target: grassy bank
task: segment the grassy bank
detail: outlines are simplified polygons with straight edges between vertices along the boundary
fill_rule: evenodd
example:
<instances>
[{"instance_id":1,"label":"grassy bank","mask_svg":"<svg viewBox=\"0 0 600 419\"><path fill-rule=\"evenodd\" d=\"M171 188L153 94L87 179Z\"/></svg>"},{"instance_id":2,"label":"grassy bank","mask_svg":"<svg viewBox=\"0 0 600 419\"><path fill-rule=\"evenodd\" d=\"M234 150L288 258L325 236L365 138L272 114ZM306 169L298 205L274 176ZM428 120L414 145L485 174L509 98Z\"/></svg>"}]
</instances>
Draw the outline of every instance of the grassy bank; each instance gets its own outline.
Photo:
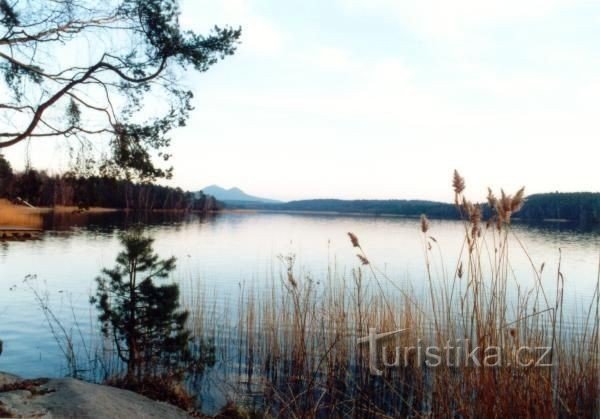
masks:
<instances>
[{"instance_id":1,"label":"grassy bank","mask_svg":"<svg viewBox=\"0 0 600 419\"><path fill-rule=\"evenodd\" d=\"M40 228L42 224L42 220L39 214L29 209L11 204L8 200L0 199L0 227L17 227L36 228Z\"/></svg>"}]
</instances>

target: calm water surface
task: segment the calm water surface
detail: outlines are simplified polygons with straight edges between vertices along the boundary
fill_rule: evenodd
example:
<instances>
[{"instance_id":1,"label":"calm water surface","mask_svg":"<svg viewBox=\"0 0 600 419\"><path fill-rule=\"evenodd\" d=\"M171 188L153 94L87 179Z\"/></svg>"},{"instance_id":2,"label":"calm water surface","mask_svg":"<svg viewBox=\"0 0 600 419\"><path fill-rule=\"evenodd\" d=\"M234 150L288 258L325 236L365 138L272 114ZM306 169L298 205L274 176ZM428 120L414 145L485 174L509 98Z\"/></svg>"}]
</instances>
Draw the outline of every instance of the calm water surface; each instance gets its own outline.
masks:
<instances>
[{"instance_id":1,"label":"calm water surface","mask_svg":"<svg viewBox=\"0 0 600 419\"><path fill-rule=\"evenodd\" d=\"M281 267L278 255L296 254L297 266L317 280L325 276L329 267L334 267L340 275L348 275L358 264L356 253L349 243L347 232L352 231L358 236L371 261L397 283L410 282L417 290L425 284L423 245L418 220L398 218L268 213L225 213L208 217L157 214L142 219L119 213L82 216L67 216L45 220L48 229L39 241L0 243L0 337L4 342L4 352L0 358L0 370L16 373L27 377L64 375L64 360L30 288L23 280L28 275L36 276L28 283L42 293L47 293L52 308L70 331L76 319L82 334L92 334L97 321L88 301L95 289L94 279L103 267L113 266L115 257L119 250L118 233L134 222L141 221L148 225L147 230L155 239L155 249L162 257L177 256L178 267L173 279L195 286L200 283L218 305L235 302L242 284L260 289L270 278L278 277ZM537 267L545 263L543 282L549 288L555 286L559 247L562 251L562 270L565 277L565 299L573 317L580 317L589 305L597 279L600 250L600 232L579 230L559 224L535 227L516 224L514 228ZM463 225L458 221L434 221L430 231L439 244L446 272L453 273L462 243ZM531 285L534 278L530 262L515 241L510 243L514 275L523 286ZM434 276L441 277L444 270L438 260L434 267Z\"/></svg>"}]
</instances>

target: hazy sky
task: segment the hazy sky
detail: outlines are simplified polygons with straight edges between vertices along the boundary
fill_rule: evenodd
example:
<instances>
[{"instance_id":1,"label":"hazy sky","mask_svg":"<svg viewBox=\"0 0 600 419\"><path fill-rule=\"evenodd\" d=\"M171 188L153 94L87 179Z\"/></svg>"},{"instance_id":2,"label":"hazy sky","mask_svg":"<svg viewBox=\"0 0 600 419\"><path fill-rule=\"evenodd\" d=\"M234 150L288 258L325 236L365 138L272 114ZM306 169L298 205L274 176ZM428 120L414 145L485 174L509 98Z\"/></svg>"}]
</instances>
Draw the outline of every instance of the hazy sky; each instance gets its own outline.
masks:
<instances>
[{"instance_id":1,"label":"hazy sky","mask_svg":"<svg viewBox=\"0 0 600 419\"><path fill-rule=\"evenodd\" d=\"M184 0L182 6L184 26L201 32L215 24L242 25L244 40L237 53L200 75L191 74L186 83L196 91L195 111L187 127L173 132L174 178L170 183L194 190L213 183L226 187L237 186L254 195L283 199L318 197L357 198L415 198L451 200L450 177L454 167L464 174L471 197L483 199L487 185L513 190L525 184L528 192L600 190L600 2L568 0L439 1L365 0L306 0L296 1Z\"/></svg>"}]
</instances>

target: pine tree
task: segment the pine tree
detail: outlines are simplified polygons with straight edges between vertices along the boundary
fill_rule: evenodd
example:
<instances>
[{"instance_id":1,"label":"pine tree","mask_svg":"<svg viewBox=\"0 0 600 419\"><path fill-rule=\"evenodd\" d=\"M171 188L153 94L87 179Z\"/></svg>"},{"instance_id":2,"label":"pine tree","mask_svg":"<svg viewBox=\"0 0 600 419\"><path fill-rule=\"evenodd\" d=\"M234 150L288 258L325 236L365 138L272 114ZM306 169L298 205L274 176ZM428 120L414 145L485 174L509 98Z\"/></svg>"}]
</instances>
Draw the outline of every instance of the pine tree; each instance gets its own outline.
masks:
<instances>
[{"instance_id":1,"label":"pine tree","mask_svg":"<svg viewBox=\"0 0 600 419\"><path fill-rule=\"evenodd\" d=\"M120 240L124 248L116 257L116 266L111 269L104 269L96 280L98 285L96 296L92 300L100 312L99 318L104 336L113 340L119 357L127 365L127 381L140 381L146 378L162 375L180 375L185 365L191 362L189 346L190 335L185 326L189 312L180 309L179 298L179 289L177 284L156 285L154 281L166 279L175 268L176 258L162 259L152 250L153 239L144 235L140 229L135 229L121 235Z\"/></svg>"},{"instance_id":2,"label":"pine tree","mask_svg":"<svg viewBox=\"0 0 600 419\"><path fill-rule=\"evenodd\" d=\"M12 168L10 164L0 152L0 198L7 197L9 193L9 187L14 175Z\"/></svg>"}]
</instances>

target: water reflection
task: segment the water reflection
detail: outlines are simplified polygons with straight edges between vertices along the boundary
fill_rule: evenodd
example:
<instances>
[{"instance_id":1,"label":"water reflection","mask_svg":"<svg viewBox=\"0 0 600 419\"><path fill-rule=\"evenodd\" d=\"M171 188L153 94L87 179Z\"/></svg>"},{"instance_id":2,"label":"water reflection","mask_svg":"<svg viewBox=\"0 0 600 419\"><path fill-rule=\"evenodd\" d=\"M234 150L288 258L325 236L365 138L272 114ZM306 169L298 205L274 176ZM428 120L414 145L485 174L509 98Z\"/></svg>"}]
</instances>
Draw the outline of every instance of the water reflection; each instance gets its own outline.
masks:
<instances>
[{"instance_id":1,"label":"water reflection","mask_svg":"<svg viewBox=\"0 0 600 419\"><path fill-rule=\"evenodd\" d=\"M595 224L587 222L563 221L529 221L525 222L521 221L517 221L515 225L536 231L552 233L562 233L584 235L593 237L600 235L600 224Z\"/></svg>"},{"instance_id":2,"label":"water reflection","mask_svg":"<svg viewBox=\"0 0 600 419\"><path fill-rule=\"evenodd\" d=\"M208 303L234 308L241 288L251 286L258 290L273 279L277 280L280 268L277 255L296 253L298 266L318 281L334 269L340 277L347 277L358 264L355 253L347 238L348 230L357 234L371 261L398 284L410 282L417 291L426 284L422 243L417 220L401 218L272 213L230 212L208 215L168 212L146 213L107 212L75 214L47 214L44 218L45 233L40 241L0 243L0 335L5 342L5 352L0 358L0 369L28 376L60 374L61 356L30 291L21 283L26 275L35 274L61 319L72 324L73 310L84 329L90 331L95 327L95 317L88 302L95 286L94 279L102 268L112 266L118 250L117 232L142 222L155 240L155 250L163 257L175 256L179 260L175 278L193 289L202 286L210 297ZM600 229L566 223L514 224L514 229L537 267L545 264L542 282L549 287L555 286L558 249L562 248L562 267L565 278L565 300L570 302L575 318L589 305L597 277L600 248ZM460 254L463 227L459 221L432 220L430 231L439 244L443 267L436 258L434 272L439 279L452 274ZM530 262L516 243L511 245L514 279L525 288L535 281Z\"/></svg>"},{"instance_id":3,"label":"water reflection","mask_svg":"<svg viewBox=\"0 0 600 419\"><path fill-rule=\"evenodd\" d=\"M187 213L176 211L148 212L107 211L94 213L82 212L73 212L69 213L63 212L50 213L44 214L43 221L44 230L55 231L67 231L78 228L84 228L89 231L112 232L116 229L123 230L133 225L140 224L151 226L165 225L176 226L183 224L213 219L220 215L216 213L207 214L195 213Z\"/></svg>"}]
</instances>

